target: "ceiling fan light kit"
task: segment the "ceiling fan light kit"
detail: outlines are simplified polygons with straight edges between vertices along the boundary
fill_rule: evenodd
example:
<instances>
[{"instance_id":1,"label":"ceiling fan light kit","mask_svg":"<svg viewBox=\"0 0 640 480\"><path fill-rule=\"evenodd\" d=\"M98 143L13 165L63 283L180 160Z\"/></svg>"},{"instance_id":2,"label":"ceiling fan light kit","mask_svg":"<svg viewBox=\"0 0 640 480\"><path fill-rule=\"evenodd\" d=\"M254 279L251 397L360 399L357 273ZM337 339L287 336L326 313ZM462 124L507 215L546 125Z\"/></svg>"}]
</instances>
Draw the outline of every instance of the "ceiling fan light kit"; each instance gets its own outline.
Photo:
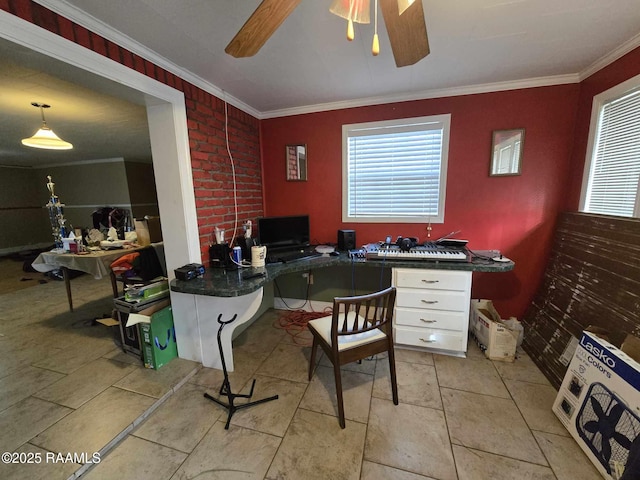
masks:
<instances>
[{"instance_id":1,"label":"ceiling fan light kit","mask_svg":"<svg viewBox=\"0 0 640 480\"><path fill-rule=\"evenodd\" d=\"M340 17L353 22L364 24L370 24L370 0L334 0L329 9L330 12Z\"/></svg>"},{"instance_id":2,"label":"ceiling fan light kit","mask_svg":"<svg viewBox=\"0 0 640 480\"><path fill-rule=\"evenodd\" d=\"M338 16L347 20L347 38L350 42L355 38L354 27L354 22L364 24L370 24L370 0L334 0L329 9L330 12ZM372 54L375 56L379 54L379 41L377 37L377 0L376 0L374 9L375 23L375 30L372 49Z\"/></svg>"},{"instance_id":3,"label":"ceiling fan light kit","mask_svg":"<svg viewBox=\"0 0 640 480\"><path fill-rule=\"evenodd\" d=\"M416 1L414 0L397 0L398 4L399 15L401 15Z\"/></svg>"},{"instance_id":4,"label":"ceiling fan light kit","mask_svg":"<svg viewBox=\"0 0 640 480\"><path fill-rule=\"evenodd\" d=\"M388 34L392 53L397 67L413 65L430 53L423 9L421 0L380 0L381 9ZM236 58L254 56L302 0L263 0L227 46L224 51ZM329 9L331 13L347 20L347 39L353 41L354 35L353 23L371 23L371 0L333 0ZM373 56L378 55L380 47L377 31L377 0L375 0L375 30L372 47Z\"/></svg>"},{"instance_id":5,"label":"ceiling fan light kit","mask_svg":"<svg viewBox=\"0 0 640 480\"><path fill-rule=\"evenodd\" d=\"M35 102L31 102L32 106L40 108L42 119L42 125L38 131L32 136L21 140L22 144L29 147L35 148L55 150L68 150L73 148L72 144L61 139L47 126L44 114L44 108L50 108L50 105Z\"/></svg>"}]
</instances>

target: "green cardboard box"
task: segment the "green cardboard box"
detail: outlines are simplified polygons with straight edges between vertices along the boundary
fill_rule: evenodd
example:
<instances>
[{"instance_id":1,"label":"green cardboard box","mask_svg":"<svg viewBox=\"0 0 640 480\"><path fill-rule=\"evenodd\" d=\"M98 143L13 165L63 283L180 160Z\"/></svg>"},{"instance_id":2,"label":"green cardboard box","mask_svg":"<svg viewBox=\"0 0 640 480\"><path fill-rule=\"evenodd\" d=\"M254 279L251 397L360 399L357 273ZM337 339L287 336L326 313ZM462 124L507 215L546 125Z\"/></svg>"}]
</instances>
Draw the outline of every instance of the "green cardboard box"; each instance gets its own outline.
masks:
<instances>
[{"instance_id":1,"label":"green cardboard box","mask_svg":"<svg viewBox=\"0 0 640 480\"><path fill-rule=\"evenodd\" d=\"M155 312L149 316L140 314L130 314L127 326L137 323L139 326L142 351L144 364L146 368L158 369L170 361L177 356L177 347L171 306L168 306Z\"/></svg>"}]
</instances>

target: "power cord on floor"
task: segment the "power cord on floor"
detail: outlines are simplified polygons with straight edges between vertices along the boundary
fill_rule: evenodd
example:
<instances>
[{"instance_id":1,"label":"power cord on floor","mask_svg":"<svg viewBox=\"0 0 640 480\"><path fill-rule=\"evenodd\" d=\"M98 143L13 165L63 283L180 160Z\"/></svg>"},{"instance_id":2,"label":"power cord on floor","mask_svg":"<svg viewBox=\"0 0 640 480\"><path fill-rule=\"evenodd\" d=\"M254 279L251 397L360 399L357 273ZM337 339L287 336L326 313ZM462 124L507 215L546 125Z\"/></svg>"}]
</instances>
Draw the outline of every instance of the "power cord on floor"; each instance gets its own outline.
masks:
<instances>
[{"instance_id":1,"label":"power cord on floor","mask_svg":"<svg viewBox=\"0 0 640 480\"><path fill-rule=\"evenodd\" d=\"M309 312L302 310L298 310L283 312L274 323L274 327L285 330L287 334L291 336L293 341L296 345L307 346L311 346L311 341L309 337L305 336L307 329L307 325L310 320L327 316L332 314L332 309L328 306L323 312Z\"/></svg>"},{"instance_id":2,"label":"power cord on floor","mask_svg":"<svg viewBox=\"0 0 640 480\"><path fill-rule=\"evenodd\" d=\"M305 300L303 304L295 309L286 304L280 290L278 283L274 279L274 286L278 296L288 310L282 313L274 324L274 327L285 330L292 338L295 344L305 346L311 346L310 339L303 336L307 330L307 323L311 320L327 316L332 314L332 308L328 307L319 312L314 311L309 298L310 290L310 285L308 282L306 291ZM308 304L311 311L303 310L304 306Z\"/></svg>"}]
</instances>

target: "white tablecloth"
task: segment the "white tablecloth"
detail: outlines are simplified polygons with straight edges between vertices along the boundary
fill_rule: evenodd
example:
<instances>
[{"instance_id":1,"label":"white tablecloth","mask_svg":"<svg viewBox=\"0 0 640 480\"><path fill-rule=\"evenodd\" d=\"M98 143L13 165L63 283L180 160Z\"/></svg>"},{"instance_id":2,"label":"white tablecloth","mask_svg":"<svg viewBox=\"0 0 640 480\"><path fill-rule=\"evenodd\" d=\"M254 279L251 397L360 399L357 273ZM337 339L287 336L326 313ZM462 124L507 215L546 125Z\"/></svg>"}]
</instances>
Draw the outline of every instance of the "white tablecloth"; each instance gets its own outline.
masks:
<instances>
[{"instance_id":1,"label":"white tablecloth","mask_svg":"<svg viewBox=\"0 0 640 480\"><path fill-rule=\"evenodd\" d=\"M43 252L36 258L32 264L33 268L40 272L47 272L62 267L89 273L96 279L100 279L110 274L110 265L113 261L121 256L138 250L140 248L134 248L130 249L117 249L113 250L92 252L81 255L69 253Z\"/></svg>"}]
</instances>

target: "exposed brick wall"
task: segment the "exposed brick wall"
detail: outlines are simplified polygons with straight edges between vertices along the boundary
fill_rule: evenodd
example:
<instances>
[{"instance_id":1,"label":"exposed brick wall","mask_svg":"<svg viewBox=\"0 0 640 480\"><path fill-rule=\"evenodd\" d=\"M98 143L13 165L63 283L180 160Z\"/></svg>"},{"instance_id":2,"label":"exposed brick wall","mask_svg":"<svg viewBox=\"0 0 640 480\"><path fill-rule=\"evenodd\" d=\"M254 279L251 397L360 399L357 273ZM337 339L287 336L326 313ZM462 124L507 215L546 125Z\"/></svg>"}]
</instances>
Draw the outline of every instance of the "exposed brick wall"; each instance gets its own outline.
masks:
<instances>
[{"instance_id":1,"label":"exposed brick wall","mask_svg":"<svg viewBox=\"0 0 640 480\"><path fill-rule=\"evenodd\" d=\"M227 150L225 136L225 106L222 100L189 83L143 58L30 0L0 0L0 8L23 19L183 92L185 97L195 196L201 249L204 262L208 262L208 248L215 225L229 231L233 230L235 217L232 168ZM229 147L235 163L238 209L238 234L242 234L241 225L248 220L253 221L263 213L259 120L229 105L228 114Z\"/></svg>"},{"instance_id":2,"label":"exposed brick wall","mask_svg":"<svg viewBox=\"0 0 640 480\"><path fill-rule=\"evenodd\" d=\"M192 158L192 168L201 243L203 249L203 258L208 258L208 245L213 237L214 226L218 226L226 230L228 240L235 223L235 212L232 175L233 168L227 150L225 134L225 109L223 101L198 90L197 98L187 98L187 106L189 113L188 125ZM235 170L238 211L238 235L242 234L242 224L248 220L254 221L263 214L258 120L237 109L228 108L228 119L229 145Z\"/></svg>"}]
</instances>

